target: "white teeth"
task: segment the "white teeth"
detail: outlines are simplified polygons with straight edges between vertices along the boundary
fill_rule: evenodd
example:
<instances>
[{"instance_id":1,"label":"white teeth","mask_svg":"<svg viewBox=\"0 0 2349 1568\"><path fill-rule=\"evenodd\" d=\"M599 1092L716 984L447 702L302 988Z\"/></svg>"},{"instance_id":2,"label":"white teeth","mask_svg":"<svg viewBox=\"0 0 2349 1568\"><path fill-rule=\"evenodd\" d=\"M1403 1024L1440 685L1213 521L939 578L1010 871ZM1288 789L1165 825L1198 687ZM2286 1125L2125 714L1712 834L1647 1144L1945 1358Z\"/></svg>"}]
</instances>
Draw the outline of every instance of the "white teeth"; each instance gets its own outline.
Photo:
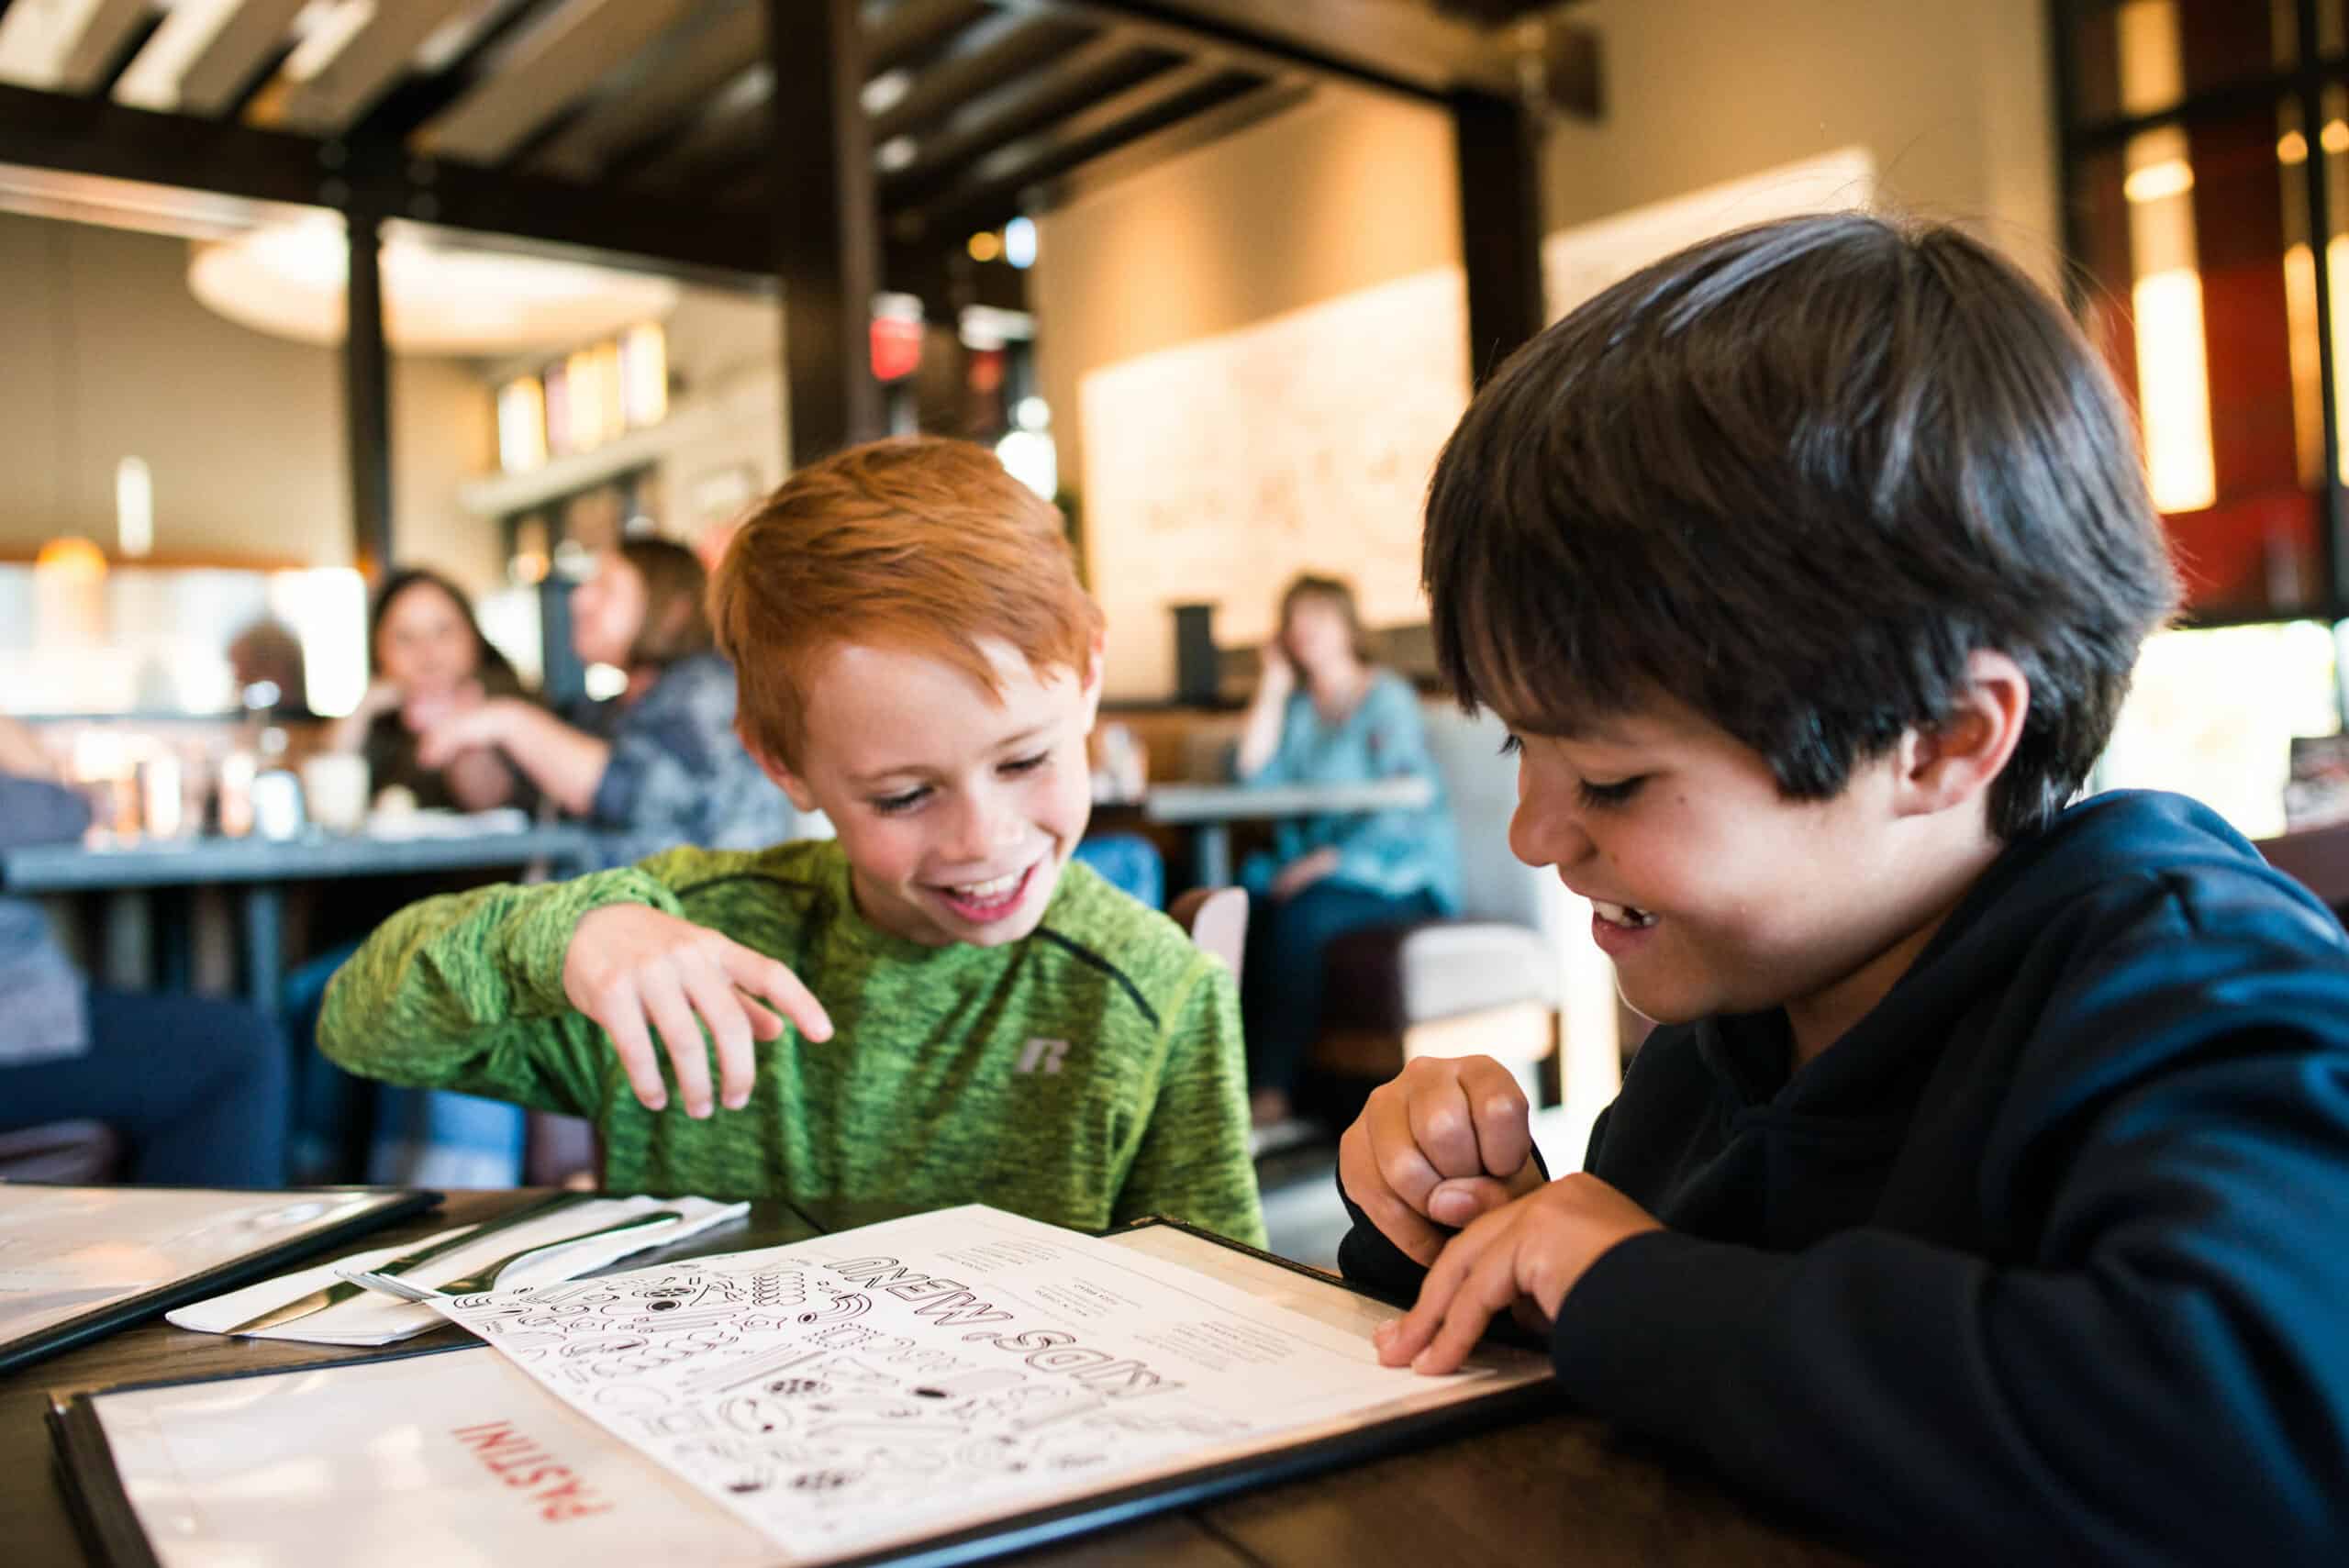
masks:
<instances>
[{"instance_id":1,"label":"white teeth","mask_svg":"<svg viewBox=\"0 0 2349 1568\"><path fill-rule=\"evenodd\" d=\"M1642 928L1655 923L1656 916L1632 906L1593 899L1593 906L1599 916L1611 923L1634 928Z\"/></svg>"},{"instance_id":2,"label":"white teeth","mask_svg":"<svg viewBox=\"0 0 2349 1568\"><path fill-rule=\"evenodd\" d=\"M981 883L952 885L950 891L959 897L974 900L983 900L1000 896L1012 891L1019 884L1024 873L1014 873Z\"/></svg>"}]
</instances>

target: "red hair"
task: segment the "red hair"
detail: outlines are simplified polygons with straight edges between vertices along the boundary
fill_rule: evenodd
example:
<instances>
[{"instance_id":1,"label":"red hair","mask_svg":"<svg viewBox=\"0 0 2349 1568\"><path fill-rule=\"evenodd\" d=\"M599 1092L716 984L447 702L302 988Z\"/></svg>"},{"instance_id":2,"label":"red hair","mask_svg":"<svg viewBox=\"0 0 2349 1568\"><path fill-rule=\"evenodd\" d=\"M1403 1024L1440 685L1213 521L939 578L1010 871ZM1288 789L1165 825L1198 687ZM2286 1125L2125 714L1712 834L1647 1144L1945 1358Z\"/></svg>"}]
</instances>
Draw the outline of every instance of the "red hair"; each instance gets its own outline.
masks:
<instances>
[{"instance_id":1,"label":"red hair","mask_svg":"<svg viewBox=\"0 0 2349 1568\"><path fill-rule=\"evenodd\" d=\"M862 444L803 468L757 506L731 539L712 583L710 610L718 645L738 673L738 717L747 738L771 759L794 766L803 735L808 679L820 654L850 641L888 646L937 658L999 694L996 672L980 645L990 638L1010 643L1041 673L1060 665L1085 675L1104 621L1078 581L1061 512L1009 474L988 449L967 441L917 436Z\"/></svg>"}]
</instances>

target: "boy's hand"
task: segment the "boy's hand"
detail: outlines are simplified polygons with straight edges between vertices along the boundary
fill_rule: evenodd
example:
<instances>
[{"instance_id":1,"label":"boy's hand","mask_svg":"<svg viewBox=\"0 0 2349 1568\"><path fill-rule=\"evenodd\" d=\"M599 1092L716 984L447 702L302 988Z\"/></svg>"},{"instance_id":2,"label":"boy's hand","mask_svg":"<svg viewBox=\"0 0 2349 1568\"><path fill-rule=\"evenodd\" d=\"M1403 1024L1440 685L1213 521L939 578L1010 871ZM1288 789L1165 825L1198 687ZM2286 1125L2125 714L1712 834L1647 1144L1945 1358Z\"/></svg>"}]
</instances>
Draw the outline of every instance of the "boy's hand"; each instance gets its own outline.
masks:
<instances>
[{"instance_id":1,"label":"boy's hand","mask_svg":"<svg viewBox=\"0 0 2349 1568\"><path fill-rule=\"evenodd\" d=\"M648 1026L658 1031L668 1051L686 1108L696 1118L707 1118L712 1110L708 1055L696 1018L707 1026L717 1056L723 1105L739 1110L749 1099L756 1073L753 1042L779 1037L786 1016L811 1041L826 1040L833 1032L826 1011L788 967L716 932L640 905L613 905L596 910L579 921L566 952L562 983L571 1004L607 1031L637 1098L651 1110L662 1110L668 1101Z\"/></svg>"},{"instance_id":2,"label":"boy's hand","mask_svg":"<svg viewBox=\"0 0 2349 1568\"><path fill-rule=\"evenodd\" d=\"M1545 1329L1553 1323L1567 1293L1601 1254L1629 1236L1663 1228L1655 1218L1602 1179L1578 1173L1548 1184L1475 1221L1451 1241L1431 1269L1413 1310L1381 1328L1375 1336L1383 1365L1410 1364L1424 1374L1456 1371L1497 1312L1517 1307L1520 1321Z\"/></svg>"},{"instance_id":3,"label":"boy's hand","mask_svg":"<svg viewBox=\"0 0 2349 1568\"><path fill-rule=\"evenodd\" d=\"M1384 1235L1423 1266L1433 1265L1450 1236L1448 1229L1461 1227L1542 1184L1540 1166L1532 1160L1529 1106L1513 1075L1493 1058L1420 1058L1371 1095L1361 1115L1341 1139L1340 1174L1344 1190Z\"/></svg>"}]
</instances>

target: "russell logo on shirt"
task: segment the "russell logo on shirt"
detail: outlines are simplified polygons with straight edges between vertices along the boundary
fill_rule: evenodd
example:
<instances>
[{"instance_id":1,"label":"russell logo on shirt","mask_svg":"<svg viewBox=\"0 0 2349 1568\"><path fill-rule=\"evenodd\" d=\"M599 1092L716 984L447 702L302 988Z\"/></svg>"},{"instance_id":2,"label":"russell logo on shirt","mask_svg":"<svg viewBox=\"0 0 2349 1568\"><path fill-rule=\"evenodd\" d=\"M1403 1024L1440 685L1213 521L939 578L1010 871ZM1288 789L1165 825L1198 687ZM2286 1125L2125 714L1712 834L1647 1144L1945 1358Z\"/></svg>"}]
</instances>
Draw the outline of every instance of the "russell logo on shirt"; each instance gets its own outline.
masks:
<instances>
[{"instance_id":1,"label":"russell logo on shirt","mask_svg":"<svg viewBox=\"0 0 2349 1568\"><path fill-rule=\"evenodd\" d=\"M1062 1070L1063 1061L1070 1047L1068 1041L1037 1038L1027 1041L1014 1069L1020 1074L1031 1074L1041 1072L1047 1074L1058 1074Z\"/></svg>"}]
</instances>

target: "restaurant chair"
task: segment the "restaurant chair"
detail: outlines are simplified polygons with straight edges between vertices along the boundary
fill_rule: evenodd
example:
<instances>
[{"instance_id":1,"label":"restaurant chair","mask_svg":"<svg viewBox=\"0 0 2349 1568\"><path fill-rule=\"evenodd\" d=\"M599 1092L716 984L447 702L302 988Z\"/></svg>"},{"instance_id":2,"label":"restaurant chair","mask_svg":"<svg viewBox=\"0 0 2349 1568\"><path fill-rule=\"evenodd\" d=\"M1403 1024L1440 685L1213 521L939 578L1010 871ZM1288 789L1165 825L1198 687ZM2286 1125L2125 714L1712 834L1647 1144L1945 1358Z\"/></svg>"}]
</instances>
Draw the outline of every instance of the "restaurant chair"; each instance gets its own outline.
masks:
<instances>
[{"instance_id":1,"label":"restaurant chair","mask_svg":"<svg viewBox=\"0 0 2349 1568\"><path fill-rule=\"evenodd\" d=\"M601 1185L601 1146L594 1125L585 1118L551 1112L533 1110L525 1115L523 1183L531 1187L567 1187L575 1190L599 1190Z\"/></svg>"},{"instance_id":2,"label":"restaurant chair","mask_svg":"<svg viewBox=\"0 0 2349 1568\"><path fill-rule=\"evenodd\" d=\"M122 1166L123 1149L119 1137L106 1125L96 1120L78 1119L49 1123L0 1134L0 1180L80 1185L106 1184L117 1179Z\"/></svg>"},{"instance_id":3,"label":"restaurant chair","mask_svg":"<svg viewBox=\"0 0 2349 1568\"><path fill-rule=\"evenodd\" d=\"M1235 885L1214 888L1194 888L1178 896L1169 907L1168 914L1190 936L1197 946L1225 962L1237 983L1241 972L1249 919L1249 895L1245 889Z\"/></svg>"},{"instance_id":4,"label":"restaurant chair","mask_svg":"<svg viewBox=\"0 0 2349 1568\"><path fill-rule=\"evenodd\" d=\"M1503 831L1517 804L1515 763L1499 751L1506 729L1488 711L1467 717L1447 701L1423 705L1430 746L1458 828L1462 858L1460 916L1364 929L1340 936L1328 951L1323 1029L1310 1058L1316 1072L1337 1079L1385 1082L1414 1057L1483 1054L1508 1063L1536 1105L1543 1104L1541 1066L1557 1049L1565 898L1554 875L1515 860Z\"/></svg>"},{"instance_id":5,"label":"restaurant chair","mask_svg":"<svg viewBox=\"0 0 2349 1568\"><path fill-rule=\"evenodd\" d=\"M2332 910L2336 917L2349 925L2349 823L2333 823L2289 831L2277 837L2261 840L2254 845L2275 868L2298 880Z\"/></svg>"}]
</instances>

